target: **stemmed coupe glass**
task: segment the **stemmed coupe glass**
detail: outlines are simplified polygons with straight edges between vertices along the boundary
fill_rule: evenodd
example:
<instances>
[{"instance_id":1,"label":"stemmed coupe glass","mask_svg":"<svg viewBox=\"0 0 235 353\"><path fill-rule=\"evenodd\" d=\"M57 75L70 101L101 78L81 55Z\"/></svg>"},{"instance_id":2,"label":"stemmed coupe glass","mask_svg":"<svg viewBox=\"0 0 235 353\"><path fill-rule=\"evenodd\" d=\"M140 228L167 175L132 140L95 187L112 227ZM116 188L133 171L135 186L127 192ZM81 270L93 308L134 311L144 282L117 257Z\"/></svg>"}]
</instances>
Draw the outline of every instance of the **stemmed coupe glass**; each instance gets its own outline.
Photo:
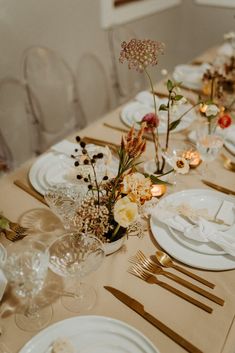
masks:
<instances>
[{"instance_id":1,"label":"stemmed coupe glass","mask_svg":"<svg viewBox=\"0 0 235 353\"><path fill-rule=\"evenodd\" d=\"M64 228L67 230L71 229L74 216L75 216L77 202L85 196L86 191L85 187L80 185L67 183L58 183L60 184L51 185L46 191L44 197L47 203L54 214L60 219L63 224Z\"/></svg>"},{"instance_id":2,"label":"stemmed coupe glass","mask_svg":"<svg viewBox=\"0 0 235 353\"><path fill-rule=\"evenodd\" d=\"M33 331L38 330L46 326L50 322L52 315L52 309L50 305L48 305L41 307L35 299L43 287L47 272L49 260L49 254L46 246L42 243L31 238L25 238L19 242L13 243L7 247L7 259L3 269L9 283L12 287L14 293L18 296L26 299L26 304L15 312L15 321L17 326L22 329L28 331Z\"/></svg>"},{"instance_id":3,"label":"stemmed coupe glass","mask_svg":"<svg viewBox=\"0 0 235 353\"><path fill-rule=\"evenodd\" d=\"M73 232L75 233L66 233L56 240L49 248L50 256L50 262L49 266L52 271L61 276L72 279L73 281L67 284L61 298L63 306L68 310L74 312L81 312L92 308L96 299L96 293L93 287L81 282L81 278L98 268L101 264L105 255L103 244L98 238L84 234Z\"/></svg>"}]
</instances>

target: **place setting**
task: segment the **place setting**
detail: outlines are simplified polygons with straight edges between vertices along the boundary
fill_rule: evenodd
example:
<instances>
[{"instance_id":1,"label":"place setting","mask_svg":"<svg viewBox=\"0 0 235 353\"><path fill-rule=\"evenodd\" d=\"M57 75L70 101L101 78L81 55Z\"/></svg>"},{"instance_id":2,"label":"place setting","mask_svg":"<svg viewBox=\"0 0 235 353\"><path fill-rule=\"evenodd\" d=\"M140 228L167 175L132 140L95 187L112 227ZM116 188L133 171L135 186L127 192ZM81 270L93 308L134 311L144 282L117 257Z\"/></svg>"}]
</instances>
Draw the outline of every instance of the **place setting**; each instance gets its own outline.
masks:
<instances>
[{"instance_id":1,"label":"place setting","mask_svg":"<svg viewBox=\"0 0 235 353\"><path fill-rule=\"evenodd\" d=\"M158 205L151 212L151 230L154 237L162 248L177 260L190 266L202 269L215 271L226 270L235 268L235 258L233 233L235 228L234 220L235 210L234 206L235 202L233 197L215 191L203 189L190 189L171 194L159 201Z\"/></svg>"},{"instance_id":2,"label":"place setting","mask_svg":"<svg viewBox=\"0 0 235 353\"><path fill-rule=\"evenodd\" d=\"M154 113L154 109L153 94L147 91L142 91L136 95L135 100L125 105L120 114L121 119L123 123L127 126L131 127L133 125L138 130L140 126L140 123L145 115L149 113ZM193 110L189 111L193 104L188 103L180 106L177 110L172 112L172 121L177 120L181 115L185 114L180 123L174 130L174 132L178 132L188 128L191 124L196 118L196 114ZM158 132L162 134L166 133L167 129L167 115L166 111L161 111L158 115L160 120ZM157 110L162 105L167 105L167 98L161 98L154 94L155 95Z\"/></svg>"}]
</instances>

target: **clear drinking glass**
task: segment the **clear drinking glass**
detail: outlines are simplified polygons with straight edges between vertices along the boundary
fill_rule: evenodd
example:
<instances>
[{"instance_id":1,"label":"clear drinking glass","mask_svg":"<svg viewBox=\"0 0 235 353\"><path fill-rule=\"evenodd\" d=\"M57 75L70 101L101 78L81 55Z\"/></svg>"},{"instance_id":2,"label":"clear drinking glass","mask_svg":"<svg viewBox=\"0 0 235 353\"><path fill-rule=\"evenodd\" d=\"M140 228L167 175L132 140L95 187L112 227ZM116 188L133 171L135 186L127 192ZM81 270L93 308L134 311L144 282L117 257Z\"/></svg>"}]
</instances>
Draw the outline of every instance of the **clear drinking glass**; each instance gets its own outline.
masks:
<instances>
[{"instance_id":1,"label":"clear drinking glass","mask_svg":"<svg viewBox=\"0 0 235 353\"><path fill-rule=\"evenodd\" d=\"M208 163L215 160L223 146L224 139L221 134L219 134L218 130L213 123L207 120L200 120L196 130L197 144L197 148L203 162L202 175L209 176L213 176L214 173L208 169Z\"/></svg>"},{"instance_id":2,"label":"clear drinking glass","mask_svg":"<svg viewBox=\"0 0 235 353\"><path fill-rule=\"evenodd\" d=\"M76 210L76 206L78 201L85 196L87 190L85 186L75 184L63 183L53 185L49 188L47 190L44 196L46 201L51 209L53 213L59 217L63 224L65 229L68 230L71 228L72 220L75 214Z\"/></svg>"},{"instance_id":3,"label":"clear drinking glass","mask_svg":"<svg viewBox=\"0 0 235 353\"><path fill-rule=\"evenodd\" d=\"M42 243L33 239L25 238L19 242L13 243L7 247L7 260L3 269L6 276L15 294L20 297L26 299L26 304L17 311L15 315L15 321L17 326L22 329L28 331L33 331L38 330L46 326L52 318L52 310L51 306L47 306L41 307L35 300L37 295L43 287L47 272L49 261L49 254L46 246Z\"/></svg>"},{"instance_id":4,"label":"clear drinking glass","mask_svg":"<svg viewBox=\"0 0 235 353\"><path fill-rule=\"evenodd\" d=\"M66 285L65 291L62 295L62 303L67 310L74 312L80 312L92 308L96 299L96 293L93 287L80 282L82 278L91 272L97 269L101 264L105 255L103 244L99 239L95 237L77 233L67 233L55 241L49 248L50 256L50 261L49 266L52 271L61 276L72 279L72 281Z\"/></svg>"}]
</instances>

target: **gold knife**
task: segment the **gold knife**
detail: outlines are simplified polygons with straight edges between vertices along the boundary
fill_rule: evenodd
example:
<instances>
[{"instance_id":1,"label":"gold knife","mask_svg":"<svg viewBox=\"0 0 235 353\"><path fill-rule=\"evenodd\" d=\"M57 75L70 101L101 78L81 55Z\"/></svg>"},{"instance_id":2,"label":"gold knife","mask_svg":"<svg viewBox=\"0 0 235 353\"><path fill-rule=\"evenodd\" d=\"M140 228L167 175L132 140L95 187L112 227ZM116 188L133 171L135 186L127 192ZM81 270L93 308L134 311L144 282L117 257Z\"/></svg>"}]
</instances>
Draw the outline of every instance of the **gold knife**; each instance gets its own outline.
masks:
<instances>
[{"instance_id":1,"label":"gold knife","mask_svg":"<svg viewBox=\"0 0 235 353\"><path fill-rule=\"evenodd\" d=\"M235 191L229 189L222 186L218 185L206 180L201 180L203 183L212 188L216 189L216 190L224 193L227 194L235 195Z\"/></svg>"},{"instance_id":2,"label":"gold knife","mask_svg":"<svg viewBox=\"0 0 235 353\"><path fill-rule=\"evenodd\" d=\"M187 351L191 353L204 353L188 341L171 329L163 323L149 313L145 311L144 307L141 303L124 293L115 288L109 286L105 286L103 287L115 296L115 297L130 308L137 313L170 338L176 343L182 347Z\"/></svg>"}]
</instances>

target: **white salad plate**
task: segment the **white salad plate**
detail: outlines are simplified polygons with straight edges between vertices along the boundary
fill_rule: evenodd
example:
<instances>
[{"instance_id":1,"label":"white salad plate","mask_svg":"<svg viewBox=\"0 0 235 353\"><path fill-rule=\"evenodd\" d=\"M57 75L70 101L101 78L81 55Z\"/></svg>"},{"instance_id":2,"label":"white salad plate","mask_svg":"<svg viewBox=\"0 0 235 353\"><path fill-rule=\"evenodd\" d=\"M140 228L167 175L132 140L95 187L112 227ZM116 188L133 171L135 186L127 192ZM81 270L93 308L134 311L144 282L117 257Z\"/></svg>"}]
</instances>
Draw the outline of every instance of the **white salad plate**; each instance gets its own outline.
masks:
<instances>
[{"instance_id":1,"label":"white salad plate","mask_svg":"<svg viewBox=\"0 0 235 353\"><path fill-rule=\"evenodd\" d=\"M178 82L181 82L184 87L191 89L197 89L197 90L202 88L202 79L203 75L210 66L209 64L195 65L188 65L184 64L186 65L177 65L174 70L173 75L173 79Z\"/></svg>"},{"instance_id":2,"label":"white salad plate","mask_svg":"<svg viewBox=\"0 0 235 353\"><path fill-rule=\"evenodd\" d=\"M131 127L134 125L135 128L138 129L140 128L140 123L142 119L146 114L154 112L154 107L137 101L134 101L124 106L122 110L120 115L122 120L127 126ZM172 132L178 132L185 129L190 126L190 124L196 119L196 114L193 109L184 116L179 124ZM160 121L158 130L159 134L166 133L167 127L167 111L159 111L158 114ZM177 119L179 117L186 111L190 108L190 104L182 104L184 105L179 105L178 110L176 114L172 114L172 121ZM158 98L157 102L157 106L168 103L166 98Z\"/></svg>"},{"instance_id":3,"label":"white salad plate","mask_svg":"<svg viewBox=\"0 0 235 353\"><path fill-rule=\"evenodd\" d=\"M190 240L181 234L181 239L179 236L179 232L171 231L168 226L155 219L151 218L151 229L154 237L160 246L175 259L193 267L209 270L215 270L213 271L233 269L235 268L235 257L220 252L222 250L209 243L202 243ZM208 215L213 218L216 214L222 202L225 200L235 203L235 198L212 190L202 189L189 189L172 194L162 199L154 209L153 212L157 212L157 208L161 206L161 202L166 202L172 205L178 205L185 202L195 209L208 209Z\"/></svg>"},{"instance_id":4,"label":"white salad plate","mask_svg":"<svg viewBox=\"0 0 235 353\"><path fill-rule=\"evenodd\" d=\"M90 315L88 316L80 316L63 320L48 327L32 338L18 353L50 353L54 341L60 338L68 339L74 348L75 353L155 353L159 353L159 350L152 344L150 340L139 331L124 322L107 317Z\"/></svg>"}]
</instances>

